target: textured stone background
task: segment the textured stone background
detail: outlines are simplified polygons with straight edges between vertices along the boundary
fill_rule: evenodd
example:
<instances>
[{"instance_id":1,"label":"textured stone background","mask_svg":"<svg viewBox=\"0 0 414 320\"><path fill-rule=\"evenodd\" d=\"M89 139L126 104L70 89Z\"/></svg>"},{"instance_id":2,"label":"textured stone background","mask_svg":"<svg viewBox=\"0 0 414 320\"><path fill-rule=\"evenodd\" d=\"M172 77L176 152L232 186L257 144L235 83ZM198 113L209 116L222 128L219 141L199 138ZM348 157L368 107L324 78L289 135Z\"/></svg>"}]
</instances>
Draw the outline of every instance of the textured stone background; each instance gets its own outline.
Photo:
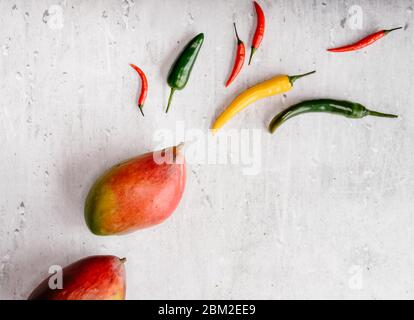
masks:
<instances>
[{"instance_id":1,"label":"textured stone background","mask_svg":"<svg viewBox=\"0 0 414 320\"><path fill-rule=\"evenodd\" d=\"M260 1L268 18L265 38L252 66L245 69L232 87L225 89L223 84L230 70L235 49L232 22L237 21L240 34L249 47L255 21L251 1L142 1L1 0L0 5L0 299L23 299L46 274L51 264L65 265L86 255L111 254L127 257L128 299L177 298L414 298L414 166L413 1ZM257 103L229 123L228 128L254 128L263 130L261 142L261 172L247 177L234 165L189 165L186 193L175 214L163 225L122 237L95 237L86 229L83 219L83 201L90 185L102 170L119 161L155 148L154 131L164 128L175 129L177 121L183 121L187 127L207 130L216 114L222 110L235 93L257 82L279 73L294 74L317 69L317 74L299 82L285 97L273 97ZM272 137L264 131L273 114L295 102L312 97L329 97L355 100L381 111L399 113L398 120L367 118L357 121L325 115L310 115L291 120ZM187 89L176 94L172 110L167 117L162 111L169 92L165 80L170 64L186 42L198 32L205 32L205 42ZM376 30L400 25L405 27L368 49L348 54L327 54L325 48L346 43ZM144 120L134 106L138 84L137 76L128 65L131 61L139 65L149 74L150 90ZM349 10L354 4L362 8L363 30L351 28Z\"/></svg>"}]
</instances>

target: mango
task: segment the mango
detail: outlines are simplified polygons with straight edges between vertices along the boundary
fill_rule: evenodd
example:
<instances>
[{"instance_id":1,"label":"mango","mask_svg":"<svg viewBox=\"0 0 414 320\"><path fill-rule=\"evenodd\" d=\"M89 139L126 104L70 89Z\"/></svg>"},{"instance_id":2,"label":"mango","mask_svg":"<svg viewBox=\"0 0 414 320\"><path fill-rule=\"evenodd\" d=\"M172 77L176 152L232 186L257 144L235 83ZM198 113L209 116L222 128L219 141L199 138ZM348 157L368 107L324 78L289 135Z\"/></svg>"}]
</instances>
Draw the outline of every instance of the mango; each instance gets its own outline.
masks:
<instances>
[{"instance_id":1,"label":"mango","mask_svg":"<svg viewBox=\"0 0 414 320\"><path fill-rule=\"evenodd\" d=\"M115 166L105 172L92 186L86 199L84 214L87 226L95 235L117 235L124 234L159 224L169 217L177 207L182 197L184 191L186 178L186 169L184 157L180 151L182 145L144 154L126 161Z\"/></svg>"},{"instance_id":2,"label":"mango","mask_svg":"<svg viewBox=\"0 0 414 320\"><path fill-rule=\"evenodd\" d=\"M59 279L51 279L51 277L58 277L59 273L52 275L39 284L37 288L29 295L29 300L125 300L126 287L125 270L124 263L126 259L108 255L106 256L91 256L80 260L62 269L62 279L61 283L62 287L59 289Z\"/></svg>"}]
</instances>

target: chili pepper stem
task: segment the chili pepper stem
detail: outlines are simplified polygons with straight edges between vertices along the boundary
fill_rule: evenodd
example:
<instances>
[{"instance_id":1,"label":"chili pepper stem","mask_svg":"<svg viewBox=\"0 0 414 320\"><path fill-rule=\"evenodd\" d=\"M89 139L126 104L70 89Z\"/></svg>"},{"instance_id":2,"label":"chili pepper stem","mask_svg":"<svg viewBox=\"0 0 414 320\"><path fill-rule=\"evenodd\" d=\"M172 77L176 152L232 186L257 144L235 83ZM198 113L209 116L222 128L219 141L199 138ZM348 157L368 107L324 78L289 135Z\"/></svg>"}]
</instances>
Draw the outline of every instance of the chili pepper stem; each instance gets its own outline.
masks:
<instances>
[{"instance_id":1,"label":"chili pepper stem","mask_svg":"<svg viewBox=\"0 0 414 320\"><path fill-rule=\"evenodd\" d=\"M397 30L404 28L402 27L396 27L398 28L387 29L389 30L384 30L384 34L386 35L391 32Z\"/></svg>"},{"instance_id":2,"label":"chili pepper stem","mask_svg":"<svg viewBox=\"0 0 414 320\"><path fill-rule=\"evenodd\" d=\"M316 72L316 70L315 70L307 73L297 75L289 76L288 75L289 79L289 80L293 86L293 83L297 80L301 78L312 74Z\"/></svg>"},{"instance_id":3,"label":"chili pepper stem","mask_svg":"<svg viewBox=\"0 0 414 320\"><path fill-rule=\"evenodd\" d=\"M237 30L236 24L234 23L233 22L235 34L237 39L238 43L241 43L242 42L239 37Z\"/></svg>"},{"instance_id":4,"label":"chili pepper stem","mask_svg":"<svg viewBox=\"0 0 414 320\"><path fill-rule=\"evenodd\" d=\"M387 114L375 111L367 110L367 115L379 117L393 118L397 118L399 116L397 115L391 114Z\"/></svg>"},{"instance_id":5,"label":"chili pepper stem","mask_svg":"<svg viewBox=\"0 0 414 320\"><path fill-rule=\"evenodd\" d=\"M143 116L144 116L143 109L143 105L138 105L140 111L142 115Z\"/></svg>"},{"instance_id":6,"label":"chili pepper stem","mask_svg":"<svg viewBox=\"0 0 414 320\"><path fill-rule=\"evenodd\" d=\"M248 64L249 66L251 64L252 58L256 50L256 48L252 47L251 48L251 52Z\"/></svg>"},{"instance_id":7,"label":"chili pepper stem","mask_svg":"<svg viewBox=\"0 0 414 320\"><path fill-rule=\"evenodd\" d=\"M173 95L175 91L175 88L171 88L170 94L169 96L168 103L166 111L166 113L168 113L171 103Z\"/></svg>"}]
</instances>

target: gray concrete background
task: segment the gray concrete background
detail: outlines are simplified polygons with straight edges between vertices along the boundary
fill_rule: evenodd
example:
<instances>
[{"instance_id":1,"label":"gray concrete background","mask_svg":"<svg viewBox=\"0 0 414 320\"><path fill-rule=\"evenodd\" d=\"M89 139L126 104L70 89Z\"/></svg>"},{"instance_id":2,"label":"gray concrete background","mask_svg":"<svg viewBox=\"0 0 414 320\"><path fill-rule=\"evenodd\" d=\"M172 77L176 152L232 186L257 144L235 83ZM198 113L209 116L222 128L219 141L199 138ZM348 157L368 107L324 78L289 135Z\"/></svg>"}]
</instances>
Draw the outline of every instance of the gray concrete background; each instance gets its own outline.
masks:
<instances>
[{"instance_id":1,"label":"gray concrete background","mask_svg":"<svg viewBox=\"0 0 414 320\"><path fill-rule=\"evenodd\" d=\"M0 299L24 299L54 264L65 265L87 255L110 254L127 257L128 299L281 298L414 298L414 197L414 128L413 53L414 1L261 1L268 22L265 38L252 66L244 69L233 86L226 90L223 84L231 68L235 49L232 22L236 20L241 37L249 48L255 22L251 1L52 1L4 1L0 2L0 164ZM87 230L83 220L83 201L90 185L102 170L119 161L155 148L154 131L164 128L174 129L177 121L184 121L188 127L207 130L213 119L238 91L276 74L305 72L317 68L317 74L299 82L285 97L273 97L257 103L229 123L228 128L254 128L263 130L261 145L262 168L259 174L245 177L235 165L189 165L186 193L176 212L163 225L121 237L96 237ZM309 115L289 121L274 137L266 133L266 125L277 111L301 100L315 97L329 97L355 100L380 111L399 113L398 120L367 118L357 121L325 115ZM170 65L185 43L198 32L205 32L205 43L187 88L175 96L172 111L166 116L162 111L169 92L165 79ZM377 30L401 25L406 29L394 33L368 49L354 53L333 55L323 50L327 47L344 44ZM131 61L139 65L147 72L150 86L144 119L134 106L138 85L137 76L128 65ZM352 28L348 11L355 4L362 9L362 30Z\"/></svg>"}]
</instances>

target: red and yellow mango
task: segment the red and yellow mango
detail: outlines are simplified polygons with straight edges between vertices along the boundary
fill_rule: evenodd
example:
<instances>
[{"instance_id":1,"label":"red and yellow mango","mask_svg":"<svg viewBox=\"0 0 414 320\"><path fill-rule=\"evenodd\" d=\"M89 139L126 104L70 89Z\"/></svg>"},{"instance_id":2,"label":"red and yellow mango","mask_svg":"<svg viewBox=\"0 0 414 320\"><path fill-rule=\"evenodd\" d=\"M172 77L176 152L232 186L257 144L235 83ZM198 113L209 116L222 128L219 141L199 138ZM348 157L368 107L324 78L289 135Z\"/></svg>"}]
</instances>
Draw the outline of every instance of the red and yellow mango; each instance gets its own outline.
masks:
<instances>
[{"instance_id":1,"label":"red and yellow mango","mask_svg":"<svg viewBox=\"0 0 414 320\"><path fill-rule=\"evenodd\" d=\"M90 230L96 235L115 235L128 233L161 223L171 215L178 205L184 190L186 177L184 157L180 153L180 147L173 147L164 150L145 154L119 164L105 172L94 184L89 192L85 204L85 220ZM164 160L169 159L173 161L159 161L162 155L167 155Z\"/></svg>"},{"instance_id":2,"label":"red and yellow mango","mask_svg":"<svg viewBox=\"0 0 414 320\"><path fill-rule=\"evenodd\" d=\"M114 256L91 256L80 260L62 269L62 288L50 288L49 280L51 276L43 281L31 294L28 299L31 300L124 300L126 291L124 259L120 259Z\"/></svg>"}]
</instances>

